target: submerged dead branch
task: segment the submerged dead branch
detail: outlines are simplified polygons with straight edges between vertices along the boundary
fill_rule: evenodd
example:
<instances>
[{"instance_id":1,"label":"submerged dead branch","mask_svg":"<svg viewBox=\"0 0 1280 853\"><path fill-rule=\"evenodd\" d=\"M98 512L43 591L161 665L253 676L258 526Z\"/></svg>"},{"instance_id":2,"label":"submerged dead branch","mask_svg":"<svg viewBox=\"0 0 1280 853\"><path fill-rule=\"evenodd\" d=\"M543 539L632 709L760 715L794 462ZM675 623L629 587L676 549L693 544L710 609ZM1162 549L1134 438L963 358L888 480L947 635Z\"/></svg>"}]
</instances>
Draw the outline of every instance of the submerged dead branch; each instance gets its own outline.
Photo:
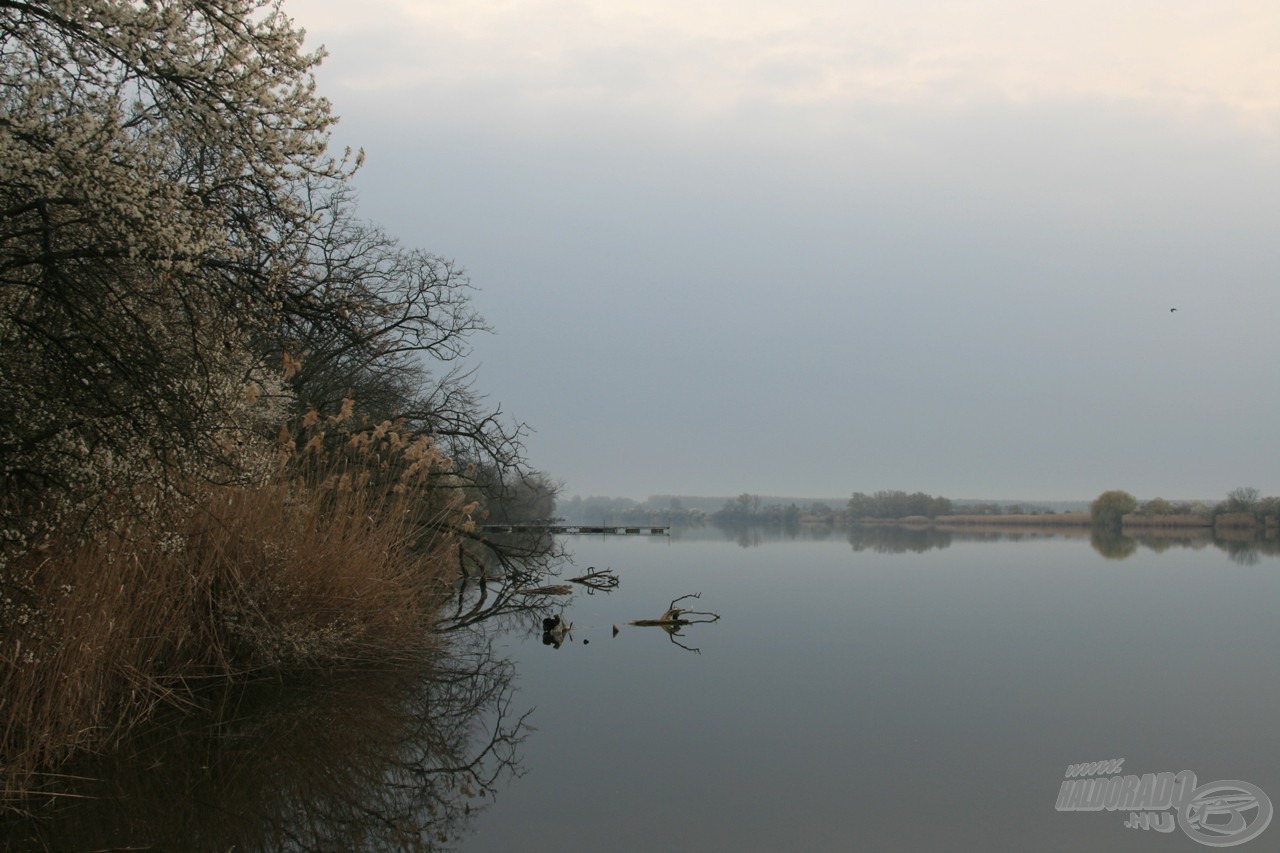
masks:
<instances>
[{"instance_id":1,"label":"submerged dead branch","mask_svg":"<svg viewBox=\"0 0 1280 853\"><path fill-rule=\"evenodd\" d=\"M664 627L668 626L681 627L685 625L717 621L721 616L717 613L706 611L699 611L675 607L677 603L687 598L700 598L700 593L685 595L673 600L667 610L657 619L649 619L635 620L629 623L634 626L653 626ZM699 617L705 617L690 619L690 616Z\"/></svg>"},{"instance_id":2,"label":"submerged dead branch","mask_svg":"<svg viewBox=\"0 0 1280 853\"><path fill-rule=\"evenodd\" d=\"M588 567L587 574L578 577L569 579L569 581L587 587L588 596L598 590L609 592L620 584L620 579L611 569L597 570L593 567Z\"/></svg>"},{"instance_id":3,"label":"submerged dead branch","mask_svg":"<svg viewBox=\"0 0 1280 853\"><path fill-rule=\"evenodd\" d=\"M675 637L682 637L680 629L688 625L719 621L720 615L709 611L700 611L676 607L677 603L689 598L700 598L701 593L692 593L673 599L666 611L658 619L631 620L630 625L642 627L660 627L665 631L672 643L686 650L699 654L701 649L688 646L678 641Z\"/></svg>"},{"instance_id":4,"label":"submerged dead branch","mask_svg":"<svg viewBox=\"0 0 1280 853\"><path fill-rule=\"evenodd\" d=\"M537 587L526 587L515 590L516 595L531 596L535 595L558 596L571 595L573 591L571 586L567 584L556 584Z\"/></svg>"}]
</instances>

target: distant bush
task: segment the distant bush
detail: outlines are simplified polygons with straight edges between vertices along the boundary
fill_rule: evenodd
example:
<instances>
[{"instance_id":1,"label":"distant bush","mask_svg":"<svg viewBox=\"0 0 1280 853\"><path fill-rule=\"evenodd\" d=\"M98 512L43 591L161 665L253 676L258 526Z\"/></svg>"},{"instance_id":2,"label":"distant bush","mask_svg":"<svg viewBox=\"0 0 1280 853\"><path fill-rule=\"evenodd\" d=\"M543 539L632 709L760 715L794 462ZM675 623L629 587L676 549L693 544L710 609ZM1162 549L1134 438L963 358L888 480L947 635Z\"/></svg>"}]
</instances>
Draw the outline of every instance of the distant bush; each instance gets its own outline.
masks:
<instances>
[{"instance_id":1,"label":"distant bush","mask_svg":"<svg viewBox=\"0 0 1280 853\"><path fill-rule=\"evenodd\" d=\"M1172 503L1162 498L1155 498L1141 504L1137 511L1140 515L1149 516L1161 515L1164 516L1175 514L1175 509Z\"/></svg>"},{"instance_id":2,"label":"distant bush","mask_svg":"<svg viewBox=\"0 0 1280 853\"><path fill-rule=\"evenodd\" d=\"M1134 512L1137 508L1137 501L1130 493L1120 490L1111 490L1103 493L1096 498L1090 506L1090 516L1092 524L1096 527L1108 529L1119 529L1123 516Z\"/></svg>"}]
</instances>

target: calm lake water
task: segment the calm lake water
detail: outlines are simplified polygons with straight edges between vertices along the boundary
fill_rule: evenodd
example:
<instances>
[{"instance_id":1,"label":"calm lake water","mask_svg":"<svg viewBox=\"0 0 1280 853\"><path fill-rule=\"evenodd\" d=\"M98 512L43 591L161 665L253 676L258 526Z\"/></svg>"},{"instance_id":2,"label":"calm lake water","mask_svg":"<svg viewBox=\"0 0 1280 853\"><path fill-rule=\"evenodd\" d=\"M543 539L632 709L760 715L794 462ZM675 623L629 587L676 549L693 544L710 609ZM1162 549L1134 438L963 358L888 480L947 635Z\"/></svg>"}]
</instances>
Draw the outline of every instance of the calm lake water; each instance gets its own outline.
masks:
<instances>
[{"instance_id":1,"label":"calm lake water","mask_svg":"<svg viewBox=\"0 0 1280 853\"><path fill-rule=\"evenodd\" d=\"M575 630L562 648L543 645L538 630L500 641L517 666L516 705L532 706L534 731L522 745L524 775L502 785L461 844L462 850L809 850L1182 851L1208 849L1178 827L1168 834L1124 827L1129 812L1054 809L1069 764L1124 758L1123 775L1193 770L1200 785L1221 780L1249 781L1280 803L1280 569L1274 550L1194 544L1091 543L1086 535L975 539L929 533L854 544L839 531L824 540L745 537L739 543L705 530L683 538L644 537L578 538L568 543L579 567L613 568L622 582L611 594L576 594L564 609ZM701 592L691 606L720 613L720 622L686 627L679 647L660 628L627 626L628 621L661 615L674 597ZM1280 850L1280 824L1239 849Z\"/></svg>"},{"instance_id":2,"label":"calm lake water","mask_svg":"<svg viewBox=\"0 0 1280 853\"><path fill-rule=\"evenodd\" d=\"M616 589L555 599L575 629L559 648L544 644L539 619L519 612L460 633L419 672L364 672L311 685L285 684L229 693L211 723L186 714L151 727L119 754L83 771L94 778L50 818L0 823L0 848L16 850L401 850L433 845L466 851L951 851L1191 851L1208 849L1178 824L1169 833L1124 827L1130 811L1059 811L1056 806L1069 765L1123 758L1122 775L1196 773L1194 786L1223 799L1213 782L1238 781L1280 802L1280 566L1276 542L1215 544L1204 540L1095 540L1084 534L986 535L890 530L789 539L705 529L664 536L567 537L566 580L593 567L616 573ZM681 606L720 613L718 622L686 626L679 637L628 622L659 617L675 598L694 592ZM1228 803L1204 819L1220 828L1261 826L1264 808ZM1238 849L1280 850L1280 824Z\"/></svg>"}]
</instances>

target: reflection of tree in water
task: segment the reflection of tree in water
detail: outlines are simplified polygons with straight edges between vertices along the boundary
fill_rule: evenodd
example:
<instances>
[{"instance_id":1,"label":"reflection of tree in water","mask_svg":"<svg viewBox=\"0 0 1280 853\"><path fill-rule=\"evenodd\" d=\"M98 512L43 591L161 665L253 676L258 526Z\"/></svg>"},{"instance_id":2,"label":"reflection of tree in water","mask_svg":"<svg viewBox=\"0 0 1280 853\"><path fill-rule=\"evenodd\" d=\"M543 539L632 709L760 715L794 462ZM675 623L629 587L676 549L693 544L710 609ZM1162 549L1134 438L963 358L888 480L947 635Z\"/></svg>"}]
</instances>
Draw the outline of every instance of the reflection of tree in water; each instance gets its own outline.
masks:
<instances>
[{"instance_id":1,"label":"reflection of tree in water","mask_svg":"<svg viewBox=\"0 0 1280 853\"><path fill-rule=\"evenodd\" d=\"M1230 531L1226 534L1214 536L1213 544L1225 552L1230 560L1241 565L1255 565L1264 556L1280 556L1280 543L1275 536L1273 531L1251 531Z\"/></svg>"},{"instance_id":2,"label":"reflection of tree in water","mask_svg":"<svg viewBox=\"0 0 1280 853\"><path fill-rule=\"evenodd\" d=\"M1138 546L1136 540L1114 529L1101 527L1096 527L1091 530L1090 542L1093 548L1102 556L1107 559L1121 560L1127 558L1136 552Z\"/></svg>"},{"instance_id":3,"label":"reflection of tree in water","mask_svg":"<svg viewBox=\"0 0 1280 853\"><path fill-rule=\"evenodd\" d=\"M726 536L736 542L742 549L761 545L765 539L763 531L759 527L745 526L738 526L734 527L720 526L719 529L723 531Z\"/></svg>"},{"instance_id":4,"label":"reflection of tree in water","mask_svg":"<svg viewBox=\"0 0 1280 853\"><path fill-rule=\"evenodd\" d=\"M1124 559L1135 553L1139 546L1161 553L1174 548L1201 550L1211 545L1225 552L1231 561L1241 565L1256 565L1263 556L1280 556L1280 542L1273 538L1256 535L1254 531L1244 533L1236 532L1226 535L1205 531L1186 532L1182 531L1148 532L1134 536L1127 535L1119 531L1095 529L1091 533L1091 545L1103 556L1109 559Z\"/></svg>"},{"instance_id":5,"label":"reflection of tree in water","mask_svg":"<svg viewBox=\"0 0 1280 853\"><path fill-rule=\"evenodd\" d=\"M808 541L824 541L831 538L835 528L824 525L815 525L811 526L795 525L790 527L776 526L771 527L755 525L721 523L713 526L727 539L736 542L740 547L747 548L775 542Z\"/></svg>"},{"instance_id":6,"label":"reflection of tree in water","mask_svg":"<svg viewBox=\"0 0 1280 853\"><path fill-rule=\"evenodd\" d=\"M456 633L434 659L413 672L391 671L317 677L304 684L248 686L229 691L208 714L174 715L134 737L129 750L80 769L82 774L104 781L76 787L75 795L94 799L70 800L39 821L9 821L0 834L0 848L16 850L188 849L236 851L433 850L458 839L501 777L519 772L516 749L524 734L524 718L511 715L512 669L508 661L495 657L489 639L476 631Z\"/></svg>"},{"instance_id":7,"label":"reflection of tree in water","mask_svg":"<svg viewBox=\"0 0 1280 853\"><path fill-rule=\"evenodd\" d=\"M74 768L81 780L59 786L66 797L27 806L40 816L25 821L10 815L0 826L0 849L33 851L126 849L274 851L435 850L458 840L502 776L519 774L517 748L526 733L525 716L512 714L512 664L495 655L490 637L506 625L546 613L556 600L542 583L563 564L563 555L547 538L492 542L476 538L463 552L466 574L451 605L439 617L439 642L430 659L412 663L400 659L369 670L353 661L352 670L268 685L260 683L227 688L200 710L172 709L130 739L120 751Z\"/></svg>"},{"instance_id":8,"label":"reflection of tree in water","mask_svg":"<svg viewBox=\"0 0 1280 853\"><path fill-rule=\"evenodd\" d=\"M1262 551L1259 541L1248 541L1236 539L1224 539L1215 541L1215 545L1225 552L1229 560L1240 565L1254 565L1259 562Z\"/></svg>"},{"instance_id":9,"label":"reflection of tree in water","mask_svg":"<svg viewBox=\"0 0 1280 853\"><path fill-rule=\"evenodd\" d=\"M951 532L930 527L914 528L895 526L850 526L848 540L854 551L873 551L879 553L904 553L909 552L922 553L930 550L947 548L952 544L953 536Z\"/></svg>"},{"instance_id":10,"label":"reflection of tree in water","mask_svg":"<svg viewBox=\"0 0 1280 853\"><path fill-rule=\"evenodd\" d=\"M557 540L549 534L524 535L475 536L462 553L463 578L451 607L442 613L438 628L443 632L451 632L481 623L496 624L513 615L525 618L531 613L540 617L548 614L552 596L544 582L556 574L558 567L568 562Z\"/></svg>"},{"instance_id":11,"label":"reflection of tree in water","mask_svg":"<svg viewBox=\"0 0 1280 853\"><path fill-rule=\"evenodd\" d=\"M1202 550L1212 543L1209 536L1203 532L1179 533L1148 533L1135 535L1131 537L1140 545L1158 553L1162 553L1173 548L1186 548L1196 550Z\"/></svg>"},{"instance_id":12,"label":"reflection of tree in water","mask_svg":"<svg viewBox=\"0 0 1280 853\"><path fill-rule=\"evenodd\" d=\"M880 524L855 524L846 529L848 540L854 551L871 551L888 554L926 551L948 547L957 542L1026 541L1089 536L1092 547L1106 559L1124 560L1143 546L1158 553L1174 548L1202 549L1211 545L1223 550L1232 561L1244 565L1254 565L1263 556L1280 556L1280 539L1274 530L1218 531L1202 528L1189 530L1177 528L1151 529L1135 534L1104 528L1027 529L964 526L950 527L884 523ZM809 534L803 527L798 534L782 535L764 528L741 526L736 527L720 526L721 531L741 547L752 547L775 541L826 538L830 532Z\"/></svg>"}]
</instances>

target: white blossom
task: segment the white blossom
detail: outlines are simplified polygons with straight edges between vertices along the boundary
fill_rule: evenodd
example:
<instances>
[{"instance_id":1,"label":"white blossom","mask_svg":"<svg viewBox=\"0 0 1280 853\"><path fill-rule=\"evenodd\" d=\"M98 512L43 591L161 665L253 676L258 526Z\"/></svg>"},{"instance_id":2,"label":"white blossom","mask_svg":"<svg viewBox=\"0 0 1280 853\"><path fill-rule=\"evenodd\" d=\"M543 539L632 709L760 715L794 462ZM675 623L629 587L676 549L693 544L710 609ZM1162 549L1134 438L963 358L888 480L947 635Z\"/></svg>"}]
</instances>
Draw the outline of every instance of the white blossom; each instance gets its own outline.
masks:
<instances>
[{"instance_id":1,"label":"white blossom","mask_svg":"<svg viewBox=\"0 0 1280 853\"><path fill-rule=\"evenodd\" d=\"M273 2L258 0L188 0L179 3L114 0L35 0L0 5L0 411L0 481L7 496L0 557L28 547L40 531L93 511L110 494L174 495L174 484L192 476L242 478L262 473L270 456L268 437L286 409L287 395L254 342L285 307L277 294L281 263L298 255L288 244L307 232L309 214L295 192L301 180L342 181L350 169L326 154L330 105L316 94L312 72L323 54L303 50L302 34ZM245 399L247 382L263 390L256 400Z\"/></svg>"}]
</instances>

